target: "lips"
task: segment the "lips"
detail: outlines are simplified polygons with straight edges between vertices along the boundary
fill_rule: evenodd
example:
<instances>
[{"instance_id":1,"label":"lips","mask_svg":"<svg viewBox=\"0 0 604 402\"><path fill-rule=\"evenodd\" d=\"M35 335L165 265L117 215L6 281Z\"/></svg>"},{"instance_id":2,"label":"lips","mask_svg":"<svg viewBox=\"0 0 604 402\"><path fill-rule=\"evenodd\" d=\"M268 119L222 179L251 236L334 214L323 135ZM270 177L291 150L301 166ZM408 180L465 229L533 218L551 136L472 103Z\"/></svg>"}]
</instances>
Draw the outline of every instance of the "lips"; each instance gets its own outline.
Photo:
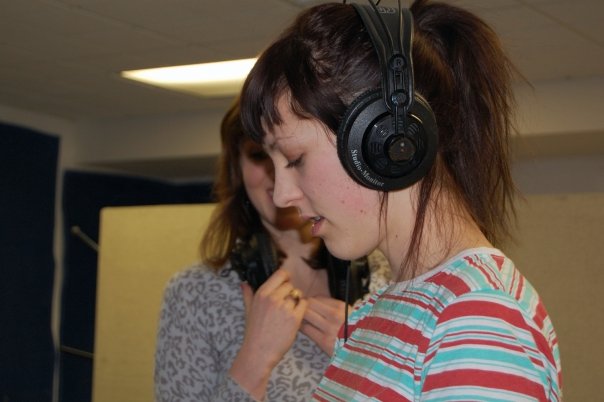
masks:
<instances>
[{"instance_id":1,"label":"lips","mask_svg":"<svg viewBox=\"0 0 604 402\"><path fill-rule=\"evenodd\" d=\"M317 237L324 218L323 218L319 216L314 216L316 217L311 217L310 220L312 222L311 233L313 236Z\"/></svg>"},{"instance_id":2,"label":"lips","mask_svg":"<svg viewBox=\"0 0 604 402\"><path fill-rule=\"evenodd\" d=\"M314 237L319 237L319 231L325 219L324 217L317 215L311 215L304 213L299 209L299 213L301 217L304 221L312 223L311 224L311 235Z\"/></svg>"}]
</instances>

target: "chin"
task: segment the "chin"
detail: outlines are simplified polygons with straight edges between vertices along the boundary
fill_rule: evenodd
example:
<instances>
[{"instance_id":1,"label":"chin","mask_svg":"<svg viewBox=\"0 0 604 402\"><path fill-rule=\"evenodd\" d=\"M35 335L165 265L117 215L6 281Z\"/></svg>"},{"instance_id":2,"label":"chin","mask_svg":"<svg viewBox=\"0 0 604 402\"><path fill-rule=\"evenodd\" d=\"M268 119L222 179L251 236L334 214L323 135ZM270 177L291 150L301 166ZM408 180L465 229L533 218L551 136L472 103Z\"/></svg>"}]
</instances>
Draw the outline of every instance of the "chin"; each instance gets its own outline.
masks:
<instances>
[{"instance_id":1,"label":"chin","mask_svg":"<svg viewBox=\"0 0 604 402\"><path fill-rule=\"evenodd\" d=\"M366 254L359 252L358 247L356 250L348 244L343 244L343 242L333 241L334 242L324 239L325 245L331 254L335 257L344 260L352 260L360 258L365 256Z\"/></svg>"}]
</instances>

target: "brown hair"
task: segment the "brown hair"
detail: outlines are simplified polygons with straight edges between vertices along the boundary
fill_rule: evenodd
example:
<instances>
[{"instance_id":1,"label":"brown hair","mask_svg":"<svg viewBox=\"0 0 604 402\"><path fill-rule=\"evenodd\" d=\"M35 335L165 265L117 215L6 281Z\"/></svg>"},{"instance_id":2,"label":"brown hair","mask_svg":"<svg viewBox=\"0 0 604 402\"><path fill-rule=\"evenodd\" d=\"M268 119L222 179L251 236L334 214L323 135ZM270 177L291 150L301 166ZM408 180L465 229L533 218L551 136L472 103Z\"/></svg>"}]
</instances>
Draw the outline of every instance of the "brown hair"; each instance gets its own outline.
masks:
<instances>
[{"instance_id":1,"label":"brown hair","mask_svg":"<svg viewBox=\"0 0 604 402\"><path fill-rule=\"evenodd\" d=\"M414 38L412 46L415 90L426 98L434 111L439 132L439 145L436 163L418 186L416 220L409 249L402 268L407 269L416 263L427 213L438 211L430 201L438 200L438 194L444 190L452 198L454 207L466 210L489 241L496 244L508 235L510 220L514 215L513 200L515 192L508 163L508 140L512 130L511 115L513 104L511 81L514 70L493 30L472 13L445 3L417 0L410 7L414 20ZM244 128L257 142L262 140L264 127L269 129L282 123L277 108L278 97L288 92L292 111L300 117L317 119L335 133L349 104L363 92L380 87L380 71L377 56L362 22L352 6L340 4L323 4L301 13L291 26L270 46L261 55L245 82L241 100L241 115Z\"/></svg>"},{"instance_id":2,"label":"brown hair","mask_svg":"<svg viewBox=\"0 0 604 402\"><path fill-rule=\"evenodd\" d=\"M262 230L258 213L248 199L243 182L243 177L239 162L243 143L249 138L243 134L239 111L239 103L237 99L222 119L220 130L222 149L218 165L218 170L213 189L213 194L217 205L202 239L200 247L201 260L215 269L221 268L228 259L237 239L248 239L255 231Z\"/></svg>"}]
</instances>

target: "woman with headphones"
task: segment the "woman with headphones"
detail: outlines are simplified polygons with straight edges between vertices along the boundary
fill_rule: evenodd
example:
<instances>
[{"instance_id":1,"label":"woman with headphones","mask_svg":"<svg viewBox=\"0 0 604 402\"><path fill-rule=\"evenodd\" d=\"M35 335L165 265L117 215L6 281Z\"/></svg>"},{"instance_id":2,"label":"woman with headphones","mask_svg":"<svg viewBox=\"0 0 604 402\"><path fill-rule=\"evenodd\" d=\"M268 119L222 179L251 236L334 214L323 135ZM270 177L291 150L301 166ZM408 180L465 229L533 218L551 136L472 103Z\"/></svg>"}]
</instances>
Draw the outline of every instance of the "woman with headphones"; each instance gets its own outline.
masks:
<instances>
[{"instance_id":1,"label":"woman with headphones","mask_svg":"<svg viewBox=\"0 0 604 402\"><path fill-rule=\"evenodd\" d=\"M514 70L493 30L472 13L445 3L417 0L408 9L352 4L324 4L302 12L289 28L261 54L244 85L241 101L243 128L266 149L275 166L274 202L280 207L295 207L312 225L312 236L321 237L332 254L343 259L355 259L376 248L385 253L393 272L393 282L379 290L349 316L346 333L341 331L332 359L312 399L321 401L380 400L561 400L561 368L556 334L538 293L497 246L508 234L515 192L509 168L508 151L513 101L511 82ZM240 385L258 399L263 398L263 367ZM272 304L255 296L249 306L269 320ZM264 364L277 361L286 345L264 350ZM301 311L290 305L289 329L294 332L301 321Z\"/></svg>"}]
</instances>

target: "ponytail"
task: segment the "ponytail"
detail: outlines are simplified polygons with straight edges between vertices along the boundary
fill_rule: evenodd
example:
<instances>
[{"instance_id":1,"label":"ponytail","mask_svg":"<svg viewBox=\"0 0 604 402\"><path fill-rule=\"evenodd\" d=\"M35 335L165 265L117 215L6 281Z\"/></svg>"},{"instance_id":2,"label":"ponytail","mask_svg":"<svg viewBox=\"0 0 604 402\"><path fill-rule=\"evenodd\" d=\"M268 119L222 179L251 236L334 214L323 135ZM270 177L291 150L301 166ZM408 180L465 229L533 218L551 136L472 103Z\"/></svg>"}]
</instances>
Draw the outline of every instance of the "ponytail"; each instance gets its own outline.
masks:
<instances>
[{"instance_id":1,"label":"ponytail","mask_svg":"<svg viewBox=\"0 0 604 402\"><path fill-rule=\"evenodd\" d=\"M509 151L508 143L512 130L512 113L514 102L511 84L515 69L505 54L496 33L479 18L465 10L442 3L417 0L411 7L415 23L413 54L416 90L427 98L435 113L439 131L439 165L430 173L433 177L424 183L429 186L434 185L435 175L449 177L449 182L438 183L458 196L486 237L494 244L508 236L510 220L514 215L513 199L516 191L512 180L508 161Z\"/></svg>"}]
</instances>

